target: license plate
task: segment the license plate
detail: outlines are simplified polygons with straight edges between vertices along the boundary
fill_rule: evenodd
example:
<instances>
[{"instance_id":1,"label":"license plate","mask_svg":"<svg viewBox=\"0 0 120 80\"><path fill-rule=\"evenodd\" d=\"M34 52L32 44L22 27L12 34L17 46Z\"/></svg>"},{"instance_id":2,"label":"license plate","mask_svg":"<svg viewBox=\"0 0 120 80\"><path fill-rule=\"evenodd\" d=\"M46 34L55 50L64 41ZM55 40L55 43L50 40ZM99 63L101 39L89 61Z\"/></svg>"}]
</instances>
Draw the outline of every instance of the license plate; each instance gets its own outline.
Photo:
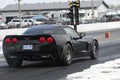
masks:
<instances>
[{"instance_id":1,"label":"license plate","mask_svg":"<svg viewBox=\"0 0 120 80\"><path fill-rule=\"evenodd\" d=\"M32 50L33 49L33 45L23 45L23 50Z\"/></svg>"}]
</instances>

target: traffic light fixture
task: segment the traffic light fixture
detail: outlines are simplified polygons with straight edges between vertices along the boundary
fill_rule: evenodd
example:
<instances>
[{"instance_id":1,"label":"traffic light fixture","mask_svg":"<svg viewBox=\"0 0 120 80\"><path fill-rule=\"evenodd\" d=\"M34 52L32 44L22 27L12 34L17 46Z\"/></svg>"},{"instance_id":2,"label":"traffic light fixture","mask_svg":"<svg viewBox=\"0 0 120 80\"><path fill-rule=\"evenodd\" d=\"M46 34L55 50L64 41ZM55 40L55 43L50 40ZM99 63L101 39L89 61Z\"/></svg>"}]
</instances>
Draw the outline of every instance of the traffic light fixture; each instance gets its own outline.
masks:
<instances>
[{"instance_id":1,"label":"traffic light fixture","mask_svg":"<svg viewBox=\"0 0 120 80\"><path fill-rule=\"evenodd\" d=\"M76 2L76 6L79 7L80 7L80 1L78 0Z\"/></svg>"},{"instance_id":2,"label":"traffic light fixture","mask_svg":"<svg viewBox=\"0 0 120 80\"><path fill-rule=\"evenodd\" d=\"M73 6L71 6L69 10L70 10L69 15L70 21L72 26L73 24L74 26L74 17L73 10Z\"/></svg>"},{"instance_id":3,"label":"traffic light fixture","mask_svg":"<svg viewBox=\"0 0 120 80\"><path fill-rule=\"evenodd\" d=\"M69 7L72 7L73 6L73 2L71 1L69 1Z\"/></svg>"},{"instance_id":4,"label":"traffic light fixture","mask_svg":"<svg viewBox=\"0 0 120 80\"><path fill-rule=\"evenodd\" d=\"M69 2L69 8L70 6L69 10L70 12L69 11L69 16L71 24L72 25L79 25L79 10L80 4L79 0L75 1L73 1Z\"/></svg>"}]
</instances>

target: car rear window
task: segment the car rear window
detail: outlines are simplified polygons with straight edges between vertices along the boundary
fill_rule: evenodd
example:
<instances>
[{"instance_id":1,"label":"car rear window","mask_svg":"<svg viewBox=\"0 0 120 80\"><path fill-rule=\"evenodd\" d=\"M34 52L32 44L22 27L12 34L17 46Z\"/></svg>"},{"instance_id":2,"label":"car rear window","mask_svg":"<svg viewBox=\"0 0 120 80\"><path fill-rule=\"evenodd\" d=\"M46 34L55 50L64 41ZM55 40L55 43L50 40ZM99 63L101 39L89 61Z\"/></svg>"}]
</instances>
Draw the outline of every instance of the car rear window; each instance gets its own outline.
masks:
<instances>
[{"instance_id":1,"label":"car rear window","mask_svg":"<svg viewBox=\"0 0 120 80\"><path fill-rule=\"evenodd\" d=\"M13 22L19 22L19 20L13 20Z\"/></svg>"},{"instance_id":2,"label":"car rear window","mask_svg":"<svg viewBox=\"0 0 120 80\"><path fill-rule=\"evenodd\" d=\"M34 34L32 35L37 34L65 34L65 32L62 28L58 27L45 27L39 28L41 27L35 27L37 28L32 28L27 30L27 31L24 32L24 34Z\"/></svg>"}]
</instances>

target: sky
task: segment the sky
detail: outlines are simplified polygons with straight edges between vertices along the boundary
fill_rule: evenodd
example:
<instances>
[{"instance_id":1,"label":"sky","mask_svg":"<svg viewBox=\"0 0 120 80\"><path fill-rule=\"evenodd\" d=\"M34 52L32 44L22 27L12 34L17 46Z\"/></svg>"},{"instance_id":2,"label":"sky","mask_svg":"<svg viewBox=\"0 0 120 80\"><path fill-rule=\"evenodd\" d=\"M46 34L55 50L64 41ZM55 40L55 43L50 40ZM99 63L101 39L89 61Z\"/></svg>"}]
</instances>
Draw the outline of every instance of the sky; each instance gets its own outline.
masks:
<instances>
[{"instance_id":1,"label":"sky","mask_svg":"<svg viewBox=\"0 0 120 80\"><path fill-rule=\"evenodd\" d=\"M67 2L71 0L21 0L22 5L24 3L43 3L56 2ZM11 4L15 4L19 1L17 0L0 0L0 7L1 9L5 7L6 5ZM116 4L116 5L120 4L120 0L103 0L109 4ZM80 0L83 1L90 1L88 0Z\"/></svg>"}]
</instances>

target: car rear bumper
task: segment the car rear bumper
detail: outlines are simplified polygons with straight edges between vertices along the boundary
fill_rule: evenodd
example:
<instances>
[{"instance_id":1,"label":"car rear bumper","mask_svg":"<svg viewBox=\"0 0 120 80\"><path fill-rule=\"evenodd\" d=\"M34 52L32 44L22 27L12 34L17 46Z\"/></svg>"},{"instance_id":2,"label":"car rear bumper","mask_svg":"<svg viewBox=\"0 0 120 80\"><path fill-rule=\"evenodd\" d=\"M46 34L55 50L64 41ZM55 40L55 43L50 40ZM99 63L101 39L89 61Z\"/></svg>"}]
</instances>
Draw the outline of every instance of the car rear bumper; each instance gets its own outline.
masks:
<instances>
[{"instance_id":1,"label":"car rear bumper","mask_svg":"<svg viewBox=\"0 0 120 80\"><path fill-rule=\"evenodd\" d=\"M7 47L3 50L5 51L3 51L5 56L12 57L19 56L25 60L27 60L31 61L32 59L32 61L36 60L49 59L56 59L60 58L61 54L62 48L61 46L53 45L43 45L45 46L38 45L34 45L32 50L24 50L22 45L15 45L17 46L13 46Z\"/></svg>"}]
</instances>

